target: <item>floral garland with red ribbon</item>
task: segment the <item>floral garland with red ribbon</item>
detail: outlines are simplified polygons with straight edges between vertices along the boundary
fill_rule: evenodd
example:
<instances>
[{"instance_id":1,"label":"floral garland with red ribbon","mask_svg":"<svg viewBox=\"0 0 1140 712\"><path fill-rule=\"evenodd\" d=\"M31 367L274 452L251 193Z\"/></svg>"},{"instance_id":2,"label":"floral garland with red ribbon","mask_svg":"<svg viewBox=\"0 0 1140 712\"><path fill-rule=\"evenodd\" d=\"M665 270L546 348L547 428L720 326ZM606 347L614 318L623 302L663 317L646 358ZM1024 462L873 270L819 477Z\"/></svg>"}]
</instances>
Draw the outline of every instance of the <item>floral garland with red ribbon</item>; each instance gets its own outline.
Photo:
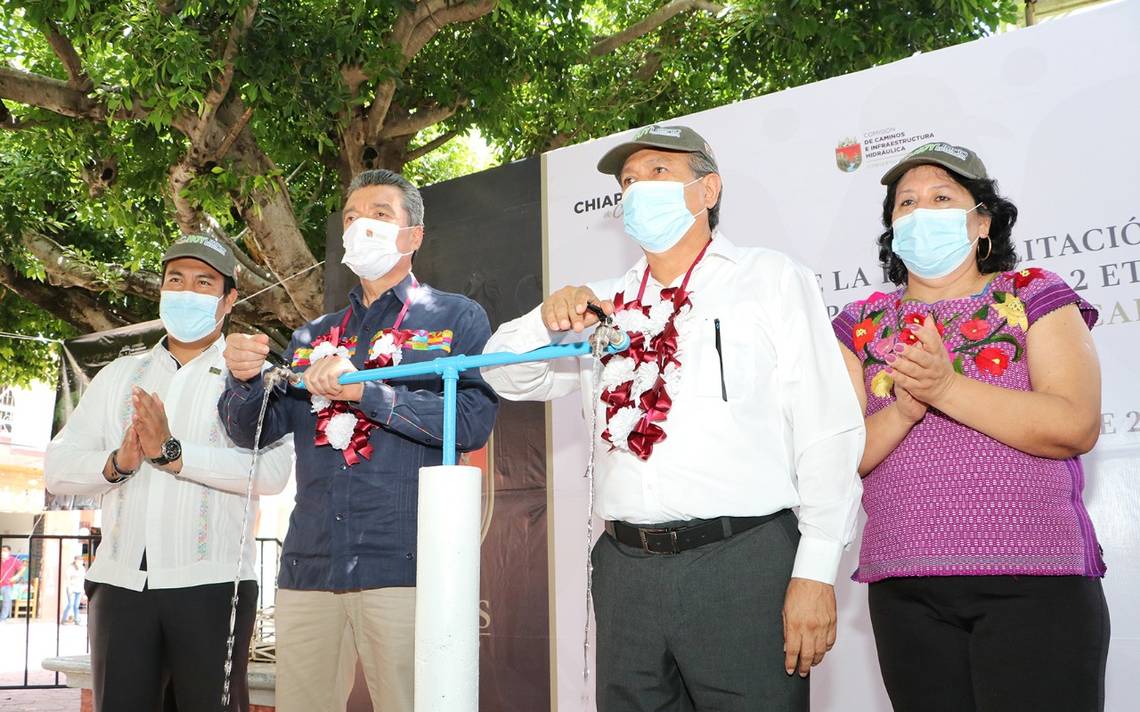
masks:
<instances>
[{"instance_id":1,"label":"floral garland with red ribbon","mask_svg":"<svg viewBox=\"0 0 1140 712\"><path fill-rule=\"evenodd\" d=\"M605 406L606 427L601 436L612 448L630 452L642 460L648 460L656 444L667 438L663 427L673 403L673 395L679 383L682 363L678 356L678 326L691 312L692 305L687 285L692 272L707 250L711 240L701 251L687 271L680 286L661 289L659 302L647 306L643 301L650 272L647 266L636 298L627 302L623 291L614 296L614 325L630 336L630 344L625 353L602 356L602 402Z\"/></svg>"},{"instance_id":2,"label":"floral garland with red ribbon","mask_svg":"<svg viewBox=\"0 0 1140 712\"><path fill-rule=\"evenodd\" d=\"M347 466L357 465L361 458L370 459L374 449L369 440L372 431L381 426L347 401L333 400L315 394L310 396L311 412L318 414L314 442L316 446L329 446L341 451ZM416 332L399 328L412 302L410 297L405 303L392 327L379 331L372 339L364 369L374 369L400 364L404 344L414 337ZM351 359L356 341L355 336L342 341L351 313L350 309L341 324L313 341L308 360L310 365L323 357L335 356ZM413 276L413 290L419 287Z\"/></svg>"}]
</instances>

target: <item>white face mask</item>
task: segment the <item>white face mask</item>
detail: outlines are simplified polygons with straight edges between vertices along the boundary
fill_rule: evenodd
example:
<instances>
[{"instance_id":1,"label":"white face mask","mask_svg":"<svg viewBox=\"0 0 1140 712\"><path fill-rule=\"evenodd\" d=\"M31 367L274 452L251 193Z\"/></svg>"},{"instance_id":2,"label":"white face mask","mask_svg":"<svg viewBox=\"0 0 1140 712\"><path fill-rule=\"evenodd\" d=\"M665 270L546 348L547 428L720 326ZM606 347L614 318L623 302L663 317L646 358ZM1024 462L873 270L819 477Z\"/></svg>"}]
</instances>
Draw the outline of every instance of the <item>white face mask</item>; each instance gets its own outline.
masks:
<instances>
[{"instance_id":1,"label":"white face mask","mask_svg":"<svg viewBox=\"0 0 1140 712\"><path fill-rule=\"evenodd\" d=\"M220 322L217 317L218 306L221 301L220 296L199 293L188 291L162 290L160 296L160 317L168 334L176 340L183 343L194 343L212 333Z\"/></svg>"},{"instance_id":2,"label":"white face mask","mask_svg":"<svg viewBox=\"0 0 1140 712\"><path fill-rule=\"evenodd\" d=\"M402 228L393 223L374 219L361 217L355 219L343 233L344 255L341 262L346 265L358 276L367 280L375 280L391 271L403 256L409 255L413 252L400 252L396 242L400 230L412 228Z\"/></svg>"}]
</instances>

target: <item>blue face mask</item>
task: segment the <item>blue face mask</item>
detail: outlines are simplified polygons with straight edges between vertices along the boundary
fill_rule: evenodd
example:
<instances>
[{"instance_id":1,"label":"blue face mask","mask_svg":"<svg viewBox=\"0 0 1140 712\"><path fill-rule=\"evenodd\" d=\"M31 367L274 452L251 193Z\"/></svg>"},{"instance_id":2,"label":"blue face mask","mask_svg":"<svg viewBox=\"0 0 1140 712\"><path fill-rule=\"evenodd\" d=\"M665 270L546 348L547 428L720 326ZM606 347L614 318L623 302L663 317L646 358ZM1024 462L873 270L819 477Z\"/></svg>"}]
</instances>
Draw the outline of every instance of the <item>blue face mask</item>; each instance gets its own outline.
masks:
<instances>
[{"instance_id":1,"label":"blue face mask","mask_svg":"<svg viewBox=\"0 0 1140 712\"><path fill-rule=\"evenodd\" d=\"M696 216L690 212L685 203L684 188L698 180L686 184L676 181L637 181L626 189L621 203L625 232L650 253L662 253L675 246L694 223Z\"/></svg>"},{"instance_id":2,"label":"blue face mask","mask_svg":"<svg viewBox=\"0 0 1140 712\"><path fill-rule=\"evenodd\" d=\"M201 294L190 291L162 290L160 298L160 317L168 334L176 340L183 343L193 343L205 337L214 331L218 323L217 314L220 296Z\"/></svg>"},{"instance_id":3,"label":"blue face mask","mask_svg":"<svg viewBox=\"0 0 1140 712\"><path fill-rule=\"evenodd\" d=\"M975 206L968 211L960 208L928 209L920 208L894 221L892 225L893 235L892 250L903 262L909 272L923 278L934 279L946 276L963 264L970 256L977 240L971 241L968 236L967 225L967 214L979 206Z\"/></svg>"}]
</instances>

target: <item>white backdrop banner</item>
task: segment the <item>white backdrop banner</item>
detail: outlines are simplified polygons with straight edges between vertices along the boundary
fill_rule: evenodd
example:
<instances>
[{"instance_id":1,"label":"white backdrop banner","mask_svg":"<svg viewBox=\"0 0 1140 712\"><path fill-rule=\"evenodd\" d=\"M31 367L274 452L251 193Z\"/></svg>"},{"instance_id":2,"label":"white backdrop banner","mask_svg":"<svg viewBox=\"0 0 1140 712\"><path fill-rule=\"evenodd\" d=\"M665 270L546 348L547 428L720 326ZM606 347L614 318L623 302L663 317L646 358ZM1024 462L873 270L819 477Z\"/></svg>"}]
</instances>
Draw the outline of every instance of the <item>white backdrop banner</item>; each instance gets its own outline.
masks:
<instances>
[{"instance_id":1,"label":"white backdrop banner","mask_svg":"<svg viewBox=\"0 0 1140 712\"><path fill-rule=\"evenodd\" d=\"M1088 478L1085 496L1109 565L1105 586L1111 610L1113 635L1108 670L1108 711L1135 710L1140 664L1140 384L1136 359L1140 348L1140 161L1135 144L1140 117L1140 1L1132 0L1054 22L903 60L897 63L676 119L695 128L713 144L724 180L722 229L735 243L780 249L815 270L830 314L878 289L888 291L876 254L884 190L878 178L907 151L932 139L973 147L1021 213L1013 235L1023 262L1056 271L1101 311L1094 333L1103 370L1103 430L1097 448L1085 461ZM544 191L549 289L619 275L640 256L612 210L620 194L614 178L596 173L595 163L606 150L631 134L620 134L544 155ZM551 615L556 641L557 706L563 712L594 709L592 691L583 678L586 429L577 396L552 403L553 442L551 527L555 605ZM847 580L857 564L857 541L840 564L838 644L812 676L813 710L880 711L890 708L880 677L867 611L866 588Z\"/></svg>"}]
</instances>

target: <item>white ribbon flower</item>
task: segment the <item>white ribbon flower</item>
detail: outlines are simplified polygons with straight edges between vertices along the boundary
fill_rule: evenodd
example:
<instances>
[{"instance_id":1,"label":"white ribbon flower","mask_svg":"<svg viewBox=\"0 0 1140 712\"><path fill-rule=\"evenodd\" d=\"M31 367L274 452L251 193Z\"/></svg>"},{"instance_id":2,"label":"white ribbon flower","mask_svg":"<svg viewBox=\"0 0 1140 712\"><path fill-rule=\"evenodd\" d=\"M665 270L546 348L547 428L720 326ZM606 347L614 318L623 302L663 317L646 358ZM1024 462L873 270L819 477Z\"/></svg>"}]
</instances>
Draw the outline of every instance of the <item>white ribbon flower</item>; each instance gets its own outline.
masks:
<instances>
[{"instance_id":1,"label":"white ribbon flower","mask_svg":"<svg viewBox=\"0 0 1140 712\"><path fill-rule=\"evenodd\" d=\"M621 356L613 356L605 366L602 375L602 384L604 388L613 388L621 385L633 379L635 370L632 358Z\"/></svg>"},{"instance_id":2,"label":"white ribbon flower","mask_svg":"<svg viewBox=\"0 0 1140 712\"><path fill-rule=\"evenodd\" d=\"M311 397L311 412L318 413L331 405L331 400L323 396L314 394Z\"/></svg>"},{"instance_id":3,"label":"white ribbon flower","mask_svg":"<svg viewBox=\"0 0 1140 712\"><path fill-rule=\"evenodd\" d=\"M673 305L671 301L667 300L662 300L653 305L649 310L647 328L648 333L655 335L661 333L664 329L670 318L673 314Z\"/></svg>"},{"instance_id":4,"label":"white ribbon flower","mask_svg":"<svg viewBox=\"0 0 1140 712\"><path fill-rule=\"evenodd\" d=\"M389 355L395 353L395 342L390 332L385 334L372 345L369 355L369 359L375 359L382 355Z\"/></svg>"},{"instance_id":5,"label":"white ribbon flower","mask_svg":"<svg viewBox=\"0 0 1140 712\"><path fill-rule=\"evenodd\" d=\"M628 449L628 437L643 415L642 411L635 406L628 406L617 411L609 421L608 426L612 444L621 449Z\"/></svg>"},{"instance_id":6,"label":"white ribbon flower","mask_svg":"<svg viewBox=\"0 0 1140 712\"><path fill-rule=\"evenodd\" d=\"M331 356L340 356L344 358L350 358L350 354L347 348L343 346L336 346L330 342L326 341L319 344L313 348L309 358L310 363L314 363L323 358Z\"/></svg>"},{"instance_id":7,"label":"white ribbon flower","mask_svg":"<svg viewBox=\"0 0 1140 712\"><path fill-rule=\"evenodd\" d=\"M656 382L660 373L659 365L655 362L647 362L640 365L635 372L631 389L631 399L636 400L645 392L652 388Z\"/></svg>"},{"instance_id":8,"label":"white ribbon flower","mask_svg":"<svg viewBox=\"0 0 1140 712\"><path fill-rule=\"evenodd\" d=\"M352 436L357 424L357 417L351 413L338 413L331 418L326 426L325 434L331 446L339 451L347 448L351 442Z\"/></svg>"},{"instance_id":9,"label":"white ribbon flower","mask_svg":"<svg viewBox=\"0 0 1140 712\"><path fill-rule=\"evenodd\" d=\"M677 311L677 315L674 318L674 324L678 329L691 318L691 305L687 304Z\"/></svg>"},{"instance_id":10,"label":"white ribbon flower","mask_svg":"<svg viewBox=\"0 0 1140 712\"><path fill-rule=\"evenodd\" d=\"M632 333L636 332L645 333L649 324L648 318L638 309L628 309L617 312L613 315L613 319L616 326L623 331L627 333Z\"/></svg>"}]
</instances>

